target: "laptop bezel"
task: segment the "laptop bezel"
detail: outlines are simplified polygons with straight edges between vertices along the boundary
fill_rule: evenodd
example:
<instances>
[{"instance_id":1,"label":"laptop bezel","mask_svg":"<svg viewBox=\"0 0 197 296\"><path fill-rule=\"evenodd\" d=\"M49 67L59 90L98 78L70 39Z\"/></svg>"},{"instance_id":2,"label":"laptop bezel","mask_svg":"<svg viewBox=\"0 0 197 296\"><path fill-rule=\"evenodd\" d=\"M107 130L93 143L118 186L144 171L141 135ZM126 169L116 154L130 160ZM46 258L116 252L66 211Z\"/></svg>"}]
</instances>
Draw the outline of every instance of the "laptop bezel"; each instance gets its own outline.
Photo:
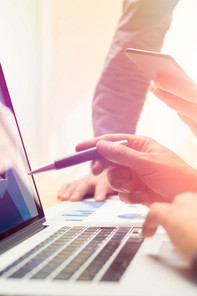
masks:
<instances>
[{"instance_id":1,"label":"laptop bezel","mask_svg":"<svg viewBox=\"0 0 197 296\"><path fill-rule=\"evenodd\" d=\"M37 188L35 181L33 176L32 175L32 180L35 191L34 199L38 213L38 215L6 231L1 234L0 235L0 254L17 244L28 237L32 236L34 233L44 228L43 223L46 221L43 209ZM1 63L0 64L0 84L4 99L5 99L6 103L6 105L10 108L13 113L13 114L21 143L23 148L24 153L27 163L29 170L31 170L31 168L25 147L22 137L21 133L16 116L11 99L9 93L6 82Z\"/></svg>"}]
</instances>

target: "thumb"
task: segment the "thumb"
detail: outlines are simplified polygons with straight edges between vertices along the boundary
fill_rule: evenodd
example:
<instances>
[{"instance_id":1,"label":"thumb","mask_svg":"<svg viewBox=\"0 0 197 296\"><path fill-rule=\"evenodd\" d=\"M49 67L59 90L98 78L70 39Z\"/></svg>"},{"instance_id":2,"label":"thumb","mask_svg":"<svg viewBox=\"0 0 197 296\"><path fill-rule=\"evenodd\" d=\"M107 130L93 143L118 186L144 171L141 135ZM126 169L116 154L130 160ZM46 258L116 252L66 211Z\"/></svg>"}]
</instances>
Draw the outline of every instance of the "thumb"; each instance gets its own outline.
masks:
<instances>
[{"instance_id":1,"label":"thumb","mask_svg":"<svg viewBox=\"0 0 197 296\"><path fill-rule=\"evenodd\" d=\"M143 164L142 155L144 153L135 150L129 147L127 147L123 145L108 141L100 140L102 141L98 141L96 146L98 151L104 158L113 163L127 167L128 167L136 171L141 167L140 164L142 165Z\"/></svg>"}]
</instances>

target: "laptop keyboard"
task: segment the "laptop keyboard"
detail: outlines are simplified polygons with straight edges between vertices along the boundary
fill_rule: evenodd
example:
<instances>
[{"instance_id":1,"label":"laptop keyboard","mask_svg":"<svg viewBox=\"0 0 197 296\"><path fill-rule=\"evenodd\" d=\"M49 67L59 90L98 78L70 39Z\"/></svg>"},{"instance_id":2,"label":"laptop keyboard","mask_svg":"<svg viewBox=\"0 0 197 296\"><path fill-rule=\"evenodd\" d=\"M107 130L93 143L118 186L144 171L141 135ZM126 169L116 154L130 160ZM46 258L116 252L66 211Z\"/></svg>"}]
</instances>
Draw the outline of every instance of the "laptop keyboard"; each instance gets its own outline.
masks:
<instances>
[{"instance_id":1,"label":"laptop keyboard","mask_svg":"<svg viewBox=\"0 0 197 296\"><path fill-rule=\"evenodd\" d=\"M124 272L132 260L144 239L138 233L139 228L123 227L76 227L63 227L34 248L21 257L13 263L0 272L0 276L8 278L46 279L65 281L69 279L79 281L90 281L96 279L100 281L119 281Z\"/></svg>"}]
</instances>

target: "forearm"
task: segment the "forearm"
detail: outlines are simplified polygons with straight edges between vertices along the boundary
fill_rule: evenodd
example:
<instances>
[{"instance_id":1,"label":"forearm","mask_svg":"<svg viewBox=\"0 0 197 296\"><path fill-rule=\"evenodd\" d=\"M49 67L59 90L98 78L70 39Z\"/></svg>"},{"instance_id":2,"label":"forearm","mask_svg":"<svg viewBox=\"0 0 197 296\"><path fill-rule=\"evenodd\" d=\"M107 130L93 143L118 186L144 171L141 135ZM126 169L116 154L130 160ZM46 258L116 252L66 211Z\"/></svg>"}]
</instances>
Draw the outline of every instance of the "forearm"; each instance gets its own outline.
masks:
<instances>
[{"instance_id":1,"label":"forearm","mask_svg":"<svg viewBox=\"0 0 197 296\"><path fill-rule=\"evenodd\" d=\"M93 126L95 136L107 133L125 132L126 133L134 133L136 128L137 122L141 112L149 85L150 81L146 79L131 61L130 62L124 53L125 48L129 47L138 48L155 51L160 51L166 33L170 25L173 9L178 0L133 0L128 1L124 1L123 10L110 50L105 63L103 72L97 86L93 100Z\"/></svg>"}]
</instances>

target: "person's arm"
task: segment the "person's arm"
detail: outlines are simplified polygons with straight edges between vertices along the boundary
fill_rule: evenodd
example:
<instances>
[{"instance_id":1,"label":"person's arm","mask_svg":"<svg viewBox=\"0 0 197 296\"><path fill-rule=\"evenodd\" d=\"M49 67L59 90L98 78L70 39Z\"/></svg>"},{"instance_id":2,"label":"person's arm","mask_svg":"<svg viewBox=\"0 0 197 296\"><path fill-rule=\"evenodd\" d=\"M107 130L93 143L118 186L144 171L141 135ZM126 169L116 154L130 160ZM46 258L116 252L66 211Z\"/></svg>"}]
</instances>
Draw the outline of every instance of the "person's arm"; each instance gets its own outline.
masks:
<instances>
[{"instance_id":1,"label":"person's arm","mask_svg":"<svg viewBox=\"0 0 197 296\"><path fill-rule=\"evenodd\" d=\"M110 133L124 132L125 133L135 133L136 126L145 100L150 81L144 77L124 54L124 50L128 47L133 47L150 50L160 51L166 33L171 23L173 9L179 0L124 0L122 14L117 27L104 67L101 77L96 88L93 100L93 120L94 136ZM105 199L107 195L114 193L108 186L105 171L102 177L96 177L90 174L81 179L68 184L63 185L58 194L59 199L64 200L72 200L74 201L82 199L85 195L90 193L94 195L96 200L101 201Z\"/></svg>"},{"instance_id":2,"label":"person's arm","mask_svg":"<svg viewBox=\"0 0 197 296\"><path fill-rule=\"evenodd\" d=\"M102 74L96 88L93 100L93 123L94 135L97 136L108 133L116 133L120 132L129 133L135 133L136 127L146 96L150 82L124 54L124 50L129 47L155 51L160 51L164 40L165 35L171 23L173 10L179 0L125 0L123 3L123 11L113 40L109 52L107 56Z\"/></svg>"}]
</instances>

